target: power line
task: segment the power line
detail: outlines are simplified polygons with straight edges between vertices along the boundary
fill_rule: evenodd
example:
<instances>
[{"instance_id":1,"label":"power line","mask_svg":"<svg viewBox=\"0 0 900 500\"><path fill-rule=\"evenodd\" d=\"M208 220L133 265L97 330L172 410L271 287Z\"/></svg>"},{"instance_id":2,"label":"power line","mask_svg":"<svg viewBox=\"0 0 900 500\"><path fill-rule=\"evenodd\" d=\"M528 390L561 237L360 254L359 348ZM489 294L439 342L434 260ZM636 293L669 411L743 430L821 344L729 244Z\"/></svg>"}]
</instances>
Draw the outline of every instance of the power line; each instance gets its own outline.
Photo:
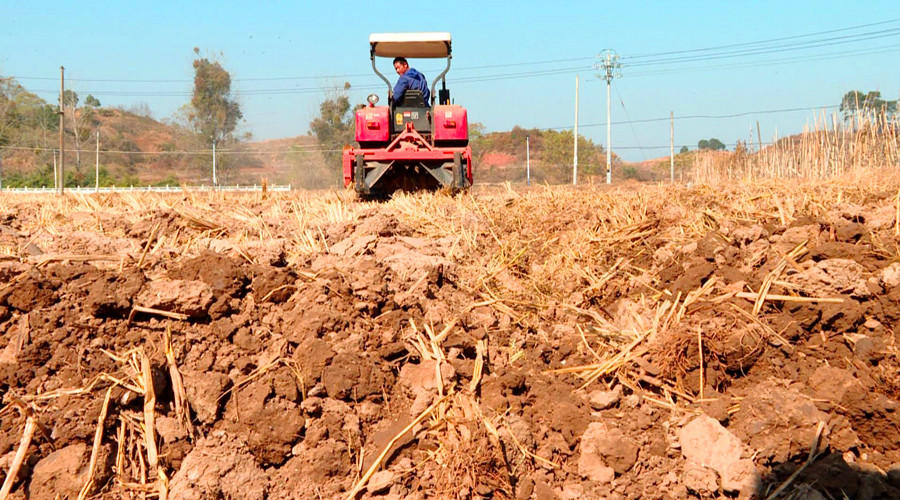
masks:
<instances>
[{"instance_id":1,"label":"power line","mask_svg":"<svg viewBox=\"0 0 900 500\"><path fill-rule=\"evenodd\" d=\"M372 73L354 73L350 74L316 75L269 77L234 78L231 82L270 81L310 80L327 79L342 79L347 78L370 77ZM454 67L454 71L468 71L472 70L524 66L592 60L592 56L585 57L569 58L524 62L470 66ZM126 79L104 78L70 78L69 80L75 82L110 83L192 83L194 79ZM56 78L46 77L24 76L11 76L18 80L37 80L54 81Z\"/></svg>"},{"instance_id":2,"label":"power line","mask_svg":"<svg viewBox=\"0 0 900 500\"><path fill-rule=\"evenodd\" d=\"M627 65L628 67L659 66L684 62L700 62L712 60L780 52L835 45L849 41L831 41L815 40L802 47L772 47L751 51L703 55L695 57L640 62ZM504 73L489 75L474 75L454 79L454 83L462 84L511 79L521 79L582 72L592 69L585 65L529 71ZM120 97L186 97L192 95L192 91L146 91L81 89L78 91L99 96ZM323 92L321 85L314 87L295 87L248 89L235 89L235 94L242 96L306 94ZM786 62L805 61L833 57L866 55L893 48L899 45L889 45L867 50L847 51L834 54L812 55L782 60ZM883 30L880 35L864 34L852 36L868 35L866 39L900 36L900 28L889 30ZM691 71L687 68L677 68L643 72L630 73L630 76L643 76L666 72ZM364 91L381 89L384 85L372 83L351 87L351 91ZM55 90L38 89L30 92L46 95L55 95ZM747 66L779 63L779 60L750 62ZM524 65L528 63L512 63L505 65L488 65L476 67L483 68ZM259 81L287 79L292 77L246 79L243 81ZM585 59L583 58L571 58L541 62L548 63ZM90 80L86 79L81 81L113 82L116 80ZM730 65L724 67L746 67L742 65ZM152 80L133 80L144 82L155 82ZM714 69L707 66L697 70ZM370 77L369 73L355 75ZM327 76L308 78L329 78Z\"/></svg>"},{"instance_id":3,"label":"power line","mask_svg":"<svg viewBox=\"0 0 900 500\"><path fill-rule=\"evenodd\" d=\"M787 108L750 111L730 114L713 115L701 114L674 116L674 120L705 119L723 119L736 118L745 116L804 111L815 111L839 108L837 105L827 105L823 106ZM667 121L673 118L667 115L666 117L616 121L611 122L611 125L618 125L648 123ZM579 124L579 127L604 127L607 123L597 122L599 123ZM571 129L572 125L567 126L547 127L538 130L564 130Z\"/></svg>"},{"instance_id":4,"label":"power line","mask_svg":"<svg viewBox=\"0 0 900 500\"><path fill-rule=\"evenodd\" d=\"M662 52L628 56L623 56L623 59L634 59L699 52L756 45L790 40L819 35L848 31L882 25L895 23L900 21L900 17L883 21L858 25L835 29L790 36L747 42L730 44L701 48Z\"/></svg>"},{"instance_id":5,"label":"power line","mask_svg":"<svg viewBox=\"0 0 900 500\"><path fill-rule=\"evenodd\" d=\"M885 52L900 47L900 43L864 50L846 51L837 53L813 55L783 59L777 59L727 65L686 68L663 69L639 72L630 72L627 77L638 77L659 74L762 66L766 65L844 57L852 57ZM463 77L454 80L454 84L465 84L510 79L521 79L575 73L588 71L592 68L586 66L568 67L534 71ZM119 97L187 97L193 94L189 91L153 91L149 92L93 89L79 89L79 92L98 96ZM319 93L323 91L323 87L299 87L248 89L234 89L237 96L277 95L285 95ZM373 83L353 86L350 91L366 91L382 89L384 85ZM29 92L41 95L56 95L56 90L36 89Z\"/></svg>"},{"instance_id":6,"label":"power line","mask_svg":"<svg viewBox=\"0 0 900 500\"><path fill-rule=\"evenodd\" d=\"M892 29L875 32L818 40L780 46L755 48L701 55L649 60L635 63L627 64L628 67L652 66L688 62L698 62L728 58L749 56L801 50L831 46L870 40L900 36L900 28L892 28Z\"/></svg>"},{"instance_id":7,"label":"power line","mask_svg":"<svg viewBox=\"0 0 900 500\"><path fill-rule=\"evenodd\" d=\"M630 123L629 123L633 136L635 140L640 147L640 140L634 128L634 124L631 120L626 108L624 101L621 95L618 91L617 86L615 90L618 98L621 104L624 115L625 114L626 118ZM642 159L646 160L646 156Z\"/></svg>"},{"instance_id":8,"label":"power line","mask_svg":"<svg viewBox=\"0 0 900 500\"><path fill-rule=\"evenodd\" d=\"M667 145L651 146L620 146L615 149L619 150L652 150L663 149L668 150L672 145L666 144ZM675 144L674 146L678 148L687 147L696 147L696 144ZM735 142L731 143L723 143L724 146L729 147L736 147L739 142ZM775 142L764 142L760 145L765 146L775 145Z\"/></svg>"},{"instance_id":9,"label":"power line","mask_svg":"<svg viewBox=\"0 0 900 500\"><path fill-rule=\"evenodd\" d=\"M593 68L588 65L582 66L501 74L482 76L463 77L452 80L454 84L461 84L508 79L517 79L588 71ZM191 91L175 91L153 92L102 90L82 90L80 92L102 97L106 96L151 97L185 97L193 95ZM245 89L246 90L236 89L232 92L238 96L263 95L277 95L318 93L323 91L323 87L301 87L295 88ZM351 86L351 90L375 90L383 88L384 84L363 84L365 85ZM30 91L37 94L49 94L55 91L41 89Z\"/></svg>"},{"instance_id":10,"label":"power line","mask_svg":"<svg viewBox=\"0 0 900 500\"><path fill-rule=\"evenodd\" d=\"M889 52L893 52L900 47L900 43L890 45L875 47L870 50L858 51L847 51L827 54L823 54L808 56L801 56L778 59L710 66L706 65L702 66L685 67L633 72L629 72L628 78L665 74L688 73L702 71L725 69L747 68L785 64L832 59L846 57L851 57Z\"/></svg>"},{"instance_id":11,"label":"power line","mask_svg":"<svg viewBox=\"0 0 900 500\"><path fill-rule=\"evenodd\" d=\"M771 45L777 42L782 42L897 23L900 17L889 20L797 35L746 42L700 48L622 56L625 65L630 67L698 61L729 57L735 57L809 48L895 36L899 34L900 28L895 28L798 42L793 44ZM275 81L358 78L372 76L368 73L350 73L346 74L234 78L232 82ZM465 71L522 66L529 66L591 60L594 57L575 57L535 61L455 67L454 71ZM72 82L111 83L191 83L194 79L128 79L106 78L68 78ZM56 77L20 76L11 76L19 80L36 80L55 81ZM698 55L654 60L654 58L682 54L696 54ZM572 68L548 69L546 74L573 70ZM487 75L488 78L505 78L509 75ZM467 78L482 78L477 75ZM743 49L735 51L726 49ZM527 72L526 77L533 72Z\"/></svg>"},{"instance_id":12,"label":"power line","mask_svg":"<svg viewBox=\"0 0 900 500\"><path fill-rule=\"evenodd\" d=\"M821 111L840 108L836 105L824 105L826 106L800 107L747 111L738 113L712 115L708 114L696 114L632 120L614 121L610 125L638 124L674 120L703 119L725 119L742 117L746 116L805 111ZM342 149L320 149L318 145L305 145L299 144L285 150L217 150L217 154L236 155L281 154L290 154L340 152ZM100 150L100 153L111 154L140 155L202 155L207 156L213 153L211 149L202 150L168 151L137 151L115 150ZM43 151L47 152L58 151L58 148L16 146L0 146L0 150ZM671 145L657 146L639 146L616 146L616 150L649 149L666 149ZM537 128L536 130L566 130L574 128L570 125L566 126ZM603 127L606 123L578 124L582 127ZM96 152L92 149L67 150L67 151L86 153ZM617 95L624 106L621 96L617 90ZM734 146L738 143L729 143L725 146ZM763 142L762 145L770 145L775 143ZM693 145L677 144L678 147Z\"/></svg>"}]
</instances>

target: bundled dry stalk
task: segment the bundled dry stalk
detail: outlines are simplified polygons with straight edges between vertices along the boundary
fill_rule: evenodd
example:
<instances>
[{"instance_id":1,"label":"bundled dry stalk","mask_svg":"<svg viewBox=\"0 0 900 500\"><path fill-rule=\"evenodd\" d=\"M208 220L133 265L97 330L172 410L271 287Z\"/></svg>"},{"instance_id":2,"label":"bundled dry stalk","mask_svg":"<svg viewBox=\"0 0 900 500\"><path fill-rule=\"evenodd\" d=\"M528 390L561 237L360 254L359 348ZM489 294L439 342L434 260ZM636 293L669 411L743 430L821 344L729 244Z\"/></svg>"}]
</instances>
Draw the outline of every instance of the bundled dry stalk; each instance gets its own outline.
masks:
<instances>
[{"instance_id":1,"label":"bundled dry stalk","mask_svg":"<svg viewBox=\"0 0 900 500\"><path fill-rule=\"evenodd\" d=\"M887 168L895 170L900 164L900 125L895 118L885 113L852 117L847 121L842 121L835 113L829 118L824 113L815 117L814 125L796 136L775 140L773 144L754 152L749 151L745 143L738 143L733 152L699 152L693 157L692 178L695 183L715 185L737 181L751 182L762 179L782 179L789 178L812 179L828 179L858 171L865 171L875 168Z\"/></svg>"}]
</instances>

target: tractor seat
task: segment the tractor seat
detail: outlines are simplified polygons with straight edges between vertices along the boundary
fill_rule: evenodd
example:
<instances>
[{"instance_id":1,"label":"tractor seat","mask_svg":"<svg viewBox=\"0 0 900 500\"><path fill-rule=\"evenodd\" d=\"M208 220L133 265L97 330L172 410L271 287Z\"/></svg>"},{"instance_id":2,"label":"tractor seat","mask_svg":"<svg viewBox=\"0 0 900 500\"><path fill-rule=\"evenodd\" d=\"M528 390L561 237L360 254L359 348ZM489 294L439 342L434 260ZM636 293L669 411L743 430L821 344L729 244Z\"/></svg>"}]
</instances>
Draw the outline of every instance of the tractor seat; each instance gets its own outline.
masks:
<instances>
[{"instance_id":1,"label":"tractor seat","mask_svg":"<svg viewBox=\"0 0 900 500\"><path fill-rule=\"evenodd\" d=\"M403 98L400 104L400 107L419 107L423 108L428 107L420 90L408 89L404 92Z\"/></svg>"}]
</instances>

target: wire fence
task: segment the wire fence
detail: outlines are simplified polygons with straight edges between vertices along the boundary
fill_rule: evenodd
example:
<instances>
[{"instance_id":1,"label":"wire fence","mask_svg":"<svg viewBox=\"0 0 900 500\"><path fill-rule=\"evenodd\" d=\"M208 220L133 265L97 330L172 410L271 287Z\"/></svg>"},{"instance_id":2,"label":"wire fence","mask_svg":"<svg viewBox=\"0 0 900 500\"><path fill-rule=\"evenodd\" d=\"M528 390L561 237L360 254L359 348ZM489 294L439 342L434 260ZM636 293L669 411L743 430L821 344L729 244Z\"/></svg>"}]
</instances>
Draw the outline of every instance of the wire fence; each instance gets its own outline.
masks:
<instances>
[{"instance_id":1,"label":"wire fence","mask_svg":"<svg viewBox=\"0 0 900 500\"><path fill-rule=\"evenodd\" d=\"M263 191L263 185L222 185L218 186L202 185L196 186L108 186L99 188L83 186L64 188L67 192L86 193L139 192L181 192L185 191L198 192L210 191L231 192L258 192ZM0 192L8 193L47 194L56 193L57 189L53 187L17 187L13 188L1 188ZM291 191L292 185L266 185L264 190L272 192L284 192Z\"/></svg>"}]
</instances>

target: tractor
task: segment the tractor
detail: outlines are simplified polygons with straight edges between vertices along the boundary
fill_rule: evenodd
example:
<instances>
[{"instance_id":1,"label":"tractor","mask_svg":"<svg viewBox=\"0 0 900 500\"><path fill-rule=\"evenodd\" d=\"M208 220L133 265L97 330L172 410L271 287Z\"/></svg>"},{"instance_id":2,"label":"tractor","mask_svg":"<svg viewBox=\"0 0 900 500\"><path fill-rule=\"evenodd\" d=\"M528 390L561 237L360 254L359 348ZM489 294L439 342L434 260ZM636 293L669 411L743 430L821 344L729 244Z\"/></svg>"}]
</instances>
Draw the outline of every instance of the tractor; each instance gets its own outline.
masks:
<instances>
[{"instance_id":1,"label":"tractor","mask_svg":"<svg viewBox=\"0 0 900 500\"><path fill-rule=\"evenodd\" d=\"M467 110L463 107L452 103L445 79L451 60L451 33L377 33L369 35L370 55L373 70L387 85L388 105L378 106L378 94L372 94L367 97L368 105L355 110L355 137L358 147L345 146L342 153L343 183L365 197L387 196L397 191L433 190L444 188L454 191L463 190L472 185L472 150L468 143ZM430 102L426 102L421 91L409 89L405 91L398 104L394 103L393 88L390 81L376 67L376 56L390 58L398 57L415 58L446 58L446 67L431 83ZM442 86L436 94L435 88L439 81Z\"/></svg>"}]
</instances>

